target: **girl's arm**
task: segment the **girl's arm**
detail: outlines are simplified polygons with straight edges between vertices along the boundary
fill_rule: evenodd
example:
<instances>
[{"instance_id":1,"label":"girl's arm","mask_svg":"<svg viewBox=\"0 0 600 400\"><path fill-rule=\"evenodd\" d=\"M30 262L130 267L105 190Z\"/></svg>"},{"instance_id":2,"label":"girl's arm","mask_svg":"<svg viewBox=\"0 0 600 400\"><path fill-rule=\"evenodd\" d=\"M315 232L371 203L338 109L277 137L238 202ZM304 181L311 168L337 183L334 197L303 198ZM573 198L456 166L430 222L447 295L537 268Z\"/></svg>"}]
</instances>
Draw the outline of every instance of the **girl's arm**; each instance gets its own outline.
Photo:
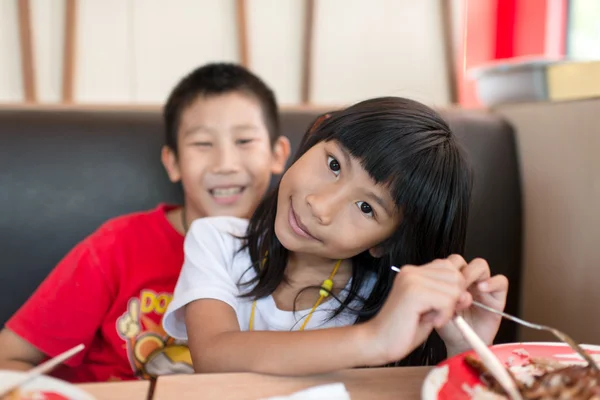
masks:
<instances>
[{"instance_id":1,"label":"girl's arm","mask_svg":"<svg viewBox=\"0 0 600 400\"><path fill-rule=\"evenodd\" d=\"M244 332L240 331L235 312L230 306L221 301L205 299L195 301L186 306L185 316L189 339L188 343L196 372L253 372L283 375L302 375L320 373L357 366L378 365L385 363L385 357L367 349L368 343L372 340L364 324L345 327L305 331L285 332L259 331Z\"/></svg>"},{"instance_id":2,"label":"girl's arm","mask_svg":"<svg viewBox=\"0 0 600 400\"><path fill-rule=\"evenodd\" d=\"M387 300L378 315L366 323L345 327L296 332L271 332L263 331L241 332L234 309L222 301L205 299L193 301L185 307L185 319L188 335L188 342L196 372L255 372L282 375L303 375L329 372L346 368L381 365L401 359L426 339L432 329L444 326L452 317L456 309L463 309L470 305L470 296L465 293L465 282L460 270L464 265L462 258L451 258L447 260L439 260L422 267L405 266L398 274Z\"/></svg>"}]
</instances>

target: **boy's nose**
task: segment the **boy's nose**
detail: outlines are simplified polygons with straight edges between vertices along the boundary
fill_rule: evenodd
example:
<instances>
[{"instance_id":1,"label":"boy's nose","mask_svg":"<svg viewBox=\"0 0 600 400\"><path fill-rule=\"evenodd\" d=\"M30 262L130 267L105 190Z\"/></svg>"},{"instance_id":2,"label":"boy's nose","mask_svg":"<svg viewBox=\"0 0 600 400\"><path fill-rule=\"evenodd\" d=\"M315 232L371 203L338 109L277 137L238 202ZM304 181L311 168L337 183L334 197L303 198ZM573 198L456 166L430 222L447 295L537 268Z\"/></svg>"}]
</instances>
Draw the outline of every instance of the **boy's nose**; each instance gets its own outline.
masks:
<instances>
[{"instance_id":1,"label":"boy's nose","mask_svg":"<svg viewBox=\"0 0 600 400\"><path fill-rule=\"evenodd\" d=\"M240 158L235 150L225 147L217 150L215 156L213 166L213 173L224 174L236 172L239 170L239 164Z\"/></svg>"}]
</instances>

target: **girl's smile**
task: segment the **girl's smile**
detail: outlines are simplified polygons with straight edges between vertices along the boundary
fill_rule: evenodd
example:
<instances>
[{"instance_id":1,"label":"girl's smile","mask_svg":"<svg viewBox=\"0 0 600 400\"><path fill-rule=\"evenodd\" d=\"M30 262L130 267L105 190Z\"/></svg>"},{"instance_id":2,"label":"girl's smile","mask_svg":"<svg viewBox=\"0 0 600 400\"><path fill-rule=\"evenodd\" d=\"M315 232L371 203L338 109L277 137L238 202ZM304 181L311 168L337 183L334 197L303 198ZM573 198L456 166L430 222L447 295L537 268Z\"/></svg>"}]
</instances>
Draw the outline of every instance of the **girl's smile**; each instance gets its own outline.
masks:
<instances>
[{"instance_id":1,"label":"girl's smile","mask_svg":"<svg viewBox=\"0 0 600 400\"><path fill-rule=\"evenodd\" d=\"M289 219L288 217L289 223L291 228L297 235L307 239L314 240L320 240L313 236L310 232L308 228L303 224L299 217L295 213L292 200L290 198Z\"/></svg>"}]
</instances>

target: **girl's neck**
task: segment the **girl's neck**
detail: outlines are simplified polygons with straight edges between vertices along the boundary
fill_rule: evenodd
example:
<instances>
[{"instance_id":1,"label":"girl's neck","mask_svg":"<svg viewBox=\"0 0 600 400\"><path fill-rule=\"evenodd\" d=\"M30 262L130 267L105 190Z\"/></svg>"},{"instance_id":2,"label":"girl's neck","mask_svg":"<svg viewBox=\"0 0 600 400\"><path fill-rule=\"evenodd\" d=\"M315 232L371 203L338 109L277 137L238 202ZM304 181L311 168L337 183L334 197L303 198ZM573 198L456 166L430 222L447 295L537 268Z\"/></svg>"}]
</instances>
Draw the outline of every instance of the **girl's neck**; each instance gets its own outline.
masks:
<instances>
[{"instance_id":1,"label":"girl's neck","mask_svg":"<svg viewBox=\"0 0 600 400\"><path fill-rule=\"evenodd\" d=\"M289 285L305 287L313 285L320 285L324 280L329 278L338 260L336 259L330 259L295 253L290 253L286 270L286 279ZM351 275L351 260L343 260L336 274L334 281L335 286L339 286L339 283L343 287Z\"/></svg>"},{"instance_id":2,"label":"girl's neck","mask_svg":"<svg viewBox=\"0 0 600 400\"><path fill-rule=\"evenodd\" d=\"M310 309L319 297L319 292L318 288L322 285L324 280L328 279L333 271L338 260L326 259L321 258L300 256L297 254L290 254L285 272L286 276L286 280L279 285L272 295L276 304L278 309L286 311ZM334 277L332 292L338 296L341 291L346 285L351 276L352 266L351 260L343 260L340 265ZM314 290L303 290L311 287L318 287Z\"/></svg>"}]
</instances>

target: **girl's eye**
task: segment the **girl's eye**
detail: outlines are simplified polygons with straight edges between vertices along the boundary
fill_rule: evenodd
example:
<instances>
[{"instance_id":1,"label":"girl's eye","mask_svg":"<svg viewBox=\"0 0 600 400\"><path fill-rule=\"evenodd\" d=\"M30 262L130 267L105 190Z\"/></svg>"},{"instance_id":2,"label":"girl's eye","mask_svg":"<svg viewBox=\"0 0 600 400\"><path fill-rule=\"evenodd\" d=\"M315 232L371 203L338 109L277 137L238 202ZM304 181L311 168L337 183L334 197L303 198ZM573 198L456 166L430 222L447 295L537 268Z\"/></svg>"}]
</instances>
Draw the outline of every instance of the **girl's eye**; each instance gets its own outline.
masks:
<instances>
[{"instance_id":1,"label":"girl's eye","mask_svg":"<svg viewBox=\"0 0 600 400\"><path fill-rule=\"evenodd\" d=\"M371 206L367 203L362 201L360 201L356 203L362 213L370 217L373 217L373 210Z\"/></svg>"},{"instance_id":2,"label":"girl's eye","mask_svg":"<svg viewBox=\"0 0 600 400\"><path fill-rule=\"evenodd\" d=\"M336 176L339 175L341 168L339 162L334 158L330 156L328 156L328 164L329 168Z\"/></svg>"},{"instance_id":3,"label":"girl's eye","mask_svg":"<svg viewBox=\"0 0 600 400\"><path fill-rule=\"evenodd\" d=\"M252 142L254 140L252 139L240 139L235 142L240 145L244 145Z\"/></svg>"}]
</instances>

